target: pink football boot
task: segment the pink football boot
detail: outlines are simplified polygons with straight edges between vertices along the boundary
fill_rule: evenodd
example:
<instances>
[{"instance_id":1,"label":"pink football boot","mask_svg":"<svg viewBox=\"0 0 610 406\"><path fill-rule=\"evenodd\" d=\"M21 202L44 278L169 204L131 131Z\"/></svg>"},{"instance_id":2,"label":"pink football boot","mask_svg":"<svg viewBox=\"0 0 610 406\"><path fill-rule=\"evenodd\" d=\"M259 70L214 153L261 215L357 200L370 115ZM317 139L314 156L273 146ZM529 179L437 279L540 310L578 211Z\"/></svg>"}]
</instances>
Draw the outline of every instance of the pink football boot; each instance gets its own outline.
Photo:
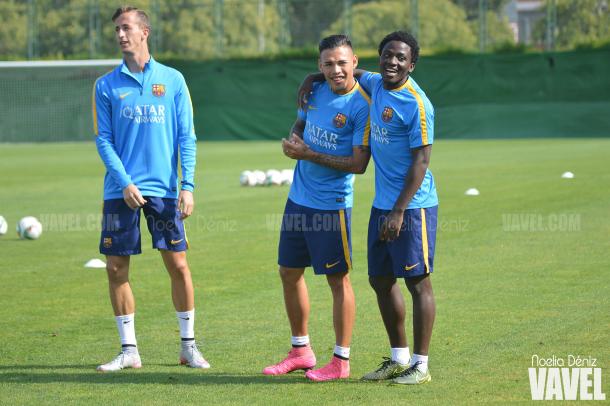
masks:
<instances>
[{"instance_id":1,"label":"pink football boot","mask_svg":"<svg viewBox=\"0 0 610 406\"><path fill-rule=\"evenodd\" d=\"M335 356L333 356L331 361L325 366L319 369L307 371L305 375L309 380L315 381L327 381L340 379L344 378L348 378L350 374L350 369L349 360L341 359Z\"/></svg>"},{"instance_id":2,"label":"pink football boot","mask_svg":"<svg viewBox=\"0 0 610 406\"><path fill-rule=\"evenodd\" d=\"M293 347L286 358L278 363L267 367L263 370L263 374L268 375L282 375L297 370L302 369L307 371L316 365L316 359L311 347L308 345L303 347Z\"/></svg>"}]
</instances>

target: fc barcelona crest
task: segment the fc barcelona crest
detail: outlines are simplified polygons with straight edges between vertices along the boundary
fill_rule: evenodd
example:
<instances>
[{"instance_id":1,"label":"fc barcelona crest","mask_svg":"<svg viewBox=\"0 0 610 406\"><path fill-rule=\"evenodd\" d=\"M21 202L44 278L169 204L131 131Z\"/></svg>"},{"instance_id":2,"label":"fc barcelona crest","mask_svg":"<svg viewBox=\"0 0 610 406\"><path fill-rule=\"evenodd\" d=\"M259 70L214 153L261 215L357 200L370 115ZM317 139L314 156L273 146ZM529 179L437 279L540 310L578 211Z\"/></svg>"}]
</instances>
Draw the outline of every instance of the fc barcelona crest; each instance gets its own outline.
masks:
<instances>
[{"instance_id":1,"label":"fc barcelona crest","mask_svg":"<svg viewBox=\"0 0 610 406\"><path fill-rule=\"evenodd\" d=\"M392 120L394 111L393 110L391 107L388 107L386 106L383 111L382 114L382 120L385 122L389 122Z\"/></svg>"},{"instance_id":2,"label":"fc barcelona crest","mask_svg":"<svg viewBox=\"0 0 610 406\"><path fill-rule=\"evenodd\" d=\"M157 97L161 97L165 95L165 85L163 84L153 84L152 87L152 91L153 95Z\"/></svg>"},{"instance_id":3,"label":"fc barcelona crest","mask_svg":"<svg viewBox=\"0 0 610 406\"><path fill-rule=\"evenodd\" d=\"M337 113L333 120L335 127L340 128L344 127L345 126L347 121L347 117L343 114L341 113Z\"/></svg>"}]
</instances>

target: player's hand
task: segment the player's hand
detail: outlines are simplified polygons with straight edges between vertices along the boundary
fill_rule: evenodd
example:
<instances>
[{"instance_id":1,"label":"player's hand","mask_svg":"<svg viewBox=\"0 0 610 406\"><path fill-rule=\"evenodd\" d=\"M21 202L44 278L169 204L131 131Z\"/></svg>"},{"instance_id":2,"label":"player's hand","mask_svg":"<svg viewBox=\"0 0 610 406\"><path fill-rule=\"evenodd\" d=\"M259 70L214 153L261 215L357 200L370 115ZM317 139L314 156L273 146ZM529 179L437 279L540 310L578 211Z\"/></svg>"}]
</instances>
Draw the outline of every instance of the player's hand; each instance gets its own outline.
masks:
<instances>
[{"instance_id":1,"label":"player's hand","mask_svg":"<svg viewBox=\"0 0 610 406\"><path fill-rule=\"evenodd\" d=\"M123 189L123 196L124 200L128 207L134 210L142 206L148 202L143 198L141 193L137 187L133 184L129 184L128 186Z\"/></svg>"},{"instance_id":2,"label":"player's hand","mask_svg":"<svg viewBox=\"0 0 610 406\"><path fill-rule=\"evenodd\" d=\"M385 241L393 241L397 239L400 233L403 222L404 211L398 210L392 210L387 216L383 224L382 224L379 236L380 240Z\"/></svg>"},{"instance_id":3,"label":"player's hand","mask_svg":"<svg viewBox=\"0 0 610 406\"><path fill-rule=\"evenodd\" d=\"M192 192L185 190L181 190L179 194L178 201L178 208L181 214L181 219L184 219L192 215L194 208L194 200Z\"/></svg>"},{"instance_id":4,"label":"player's hand","mask_svg":"<svg viewBox=\"0 0 610 406\"><path fill-rule=\"evenodd\" d=\"M282 139L282 146L284 154L289 158L299 160L306 159L308 154L310 150L303 140L297 135L293 133L289 140Z\"/></svg>"},{"instance_id":5,"label":"player's hand","mask_svg":"<svg viewBox=\"0 0 610 406\"><path fill-rule=\"evenodd\" d=\"M297 106L301 109L305 109L306 106L313 87L313 81L310 74L304 79L297 92Z\"/></svg>"}]
</instances>

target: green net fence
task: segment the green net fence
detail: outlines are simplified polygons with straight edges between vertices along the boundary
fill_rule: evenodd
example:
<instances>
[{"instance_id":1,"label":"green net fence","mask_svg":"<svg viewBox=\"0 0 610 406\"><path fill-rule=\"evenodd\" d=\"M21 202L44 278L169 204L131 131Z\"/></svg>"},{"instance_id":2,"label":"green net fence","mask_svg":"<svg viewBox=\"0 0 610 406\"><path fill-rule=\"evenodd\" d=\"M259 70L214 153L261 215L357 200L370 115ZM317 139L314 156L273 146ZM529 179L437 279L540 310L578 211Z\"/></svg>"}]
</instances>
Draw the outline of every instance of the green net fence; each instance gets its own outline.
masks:
<instances>
[{"instance_id":1,"label":"green net fence","mask_svg":"<svg viewBox=\"0 0 610 406\"><path fill-rule=\"evenodd\" d=\"M92 136L91 105L92 86L96 78L113 68L120 61L61 62L15 63L0 63L0 130L0 141L5 142L61 141L68 140L90 140Z\"/></svg>"},{"instance_id":2,"label":"green net fence","mask_svg":"<svg viewBox=\"0 0 610 406\"><path fill-rule=\"evenodd\" d=\"M610 137L610 76L606 74L610 61L610 53L603 51L582 51L556 54L435 56L421 58L413 75L435 106L436 138L553 137ZM203 61L165 60L165 63L178 69L184 74L191 93L195 114L195 125L199 139L213 140L260 139L279 139L286 136L296 116L296 90L305 75L317 69L316 58L266 60L256 59ZM112 67L106 65L30 66L0 66L0 142L91 140L91 89L96 78ZM361 67L376 71L377 59L365 58L360 61Z\"/></svg>"}]
</instances>

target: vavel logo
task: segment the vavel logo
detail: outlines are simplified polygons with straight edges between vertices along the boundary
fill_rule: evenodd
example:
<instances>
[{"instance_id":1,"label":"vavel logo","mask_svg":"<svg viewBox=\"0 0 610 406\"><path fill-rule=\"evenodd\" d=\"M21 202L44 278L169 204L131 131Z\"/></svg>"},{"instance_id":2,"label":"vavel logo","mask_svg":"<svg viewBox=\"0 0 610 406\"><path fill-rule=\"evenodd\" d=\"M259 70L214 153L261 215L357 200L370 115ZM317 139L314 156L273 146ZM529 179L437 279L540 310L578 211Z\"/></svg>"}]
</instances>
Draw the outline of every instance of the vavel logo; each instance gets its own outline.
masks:
<instances>
[{"instance_id":1,"label":"vavel logo","mask_svg":"<svg viewBox=\"0 0 610 406\"><path fill-rule=\"evenodd\" d=\"M541 357L536 354L532 356L531 363L532 367L528 369L532 400L606 400L606 395L602 391L602 368L598 367L596 358L570 355L566 359L554 356L547 358Z\"/></svg>"}]
</instances>

